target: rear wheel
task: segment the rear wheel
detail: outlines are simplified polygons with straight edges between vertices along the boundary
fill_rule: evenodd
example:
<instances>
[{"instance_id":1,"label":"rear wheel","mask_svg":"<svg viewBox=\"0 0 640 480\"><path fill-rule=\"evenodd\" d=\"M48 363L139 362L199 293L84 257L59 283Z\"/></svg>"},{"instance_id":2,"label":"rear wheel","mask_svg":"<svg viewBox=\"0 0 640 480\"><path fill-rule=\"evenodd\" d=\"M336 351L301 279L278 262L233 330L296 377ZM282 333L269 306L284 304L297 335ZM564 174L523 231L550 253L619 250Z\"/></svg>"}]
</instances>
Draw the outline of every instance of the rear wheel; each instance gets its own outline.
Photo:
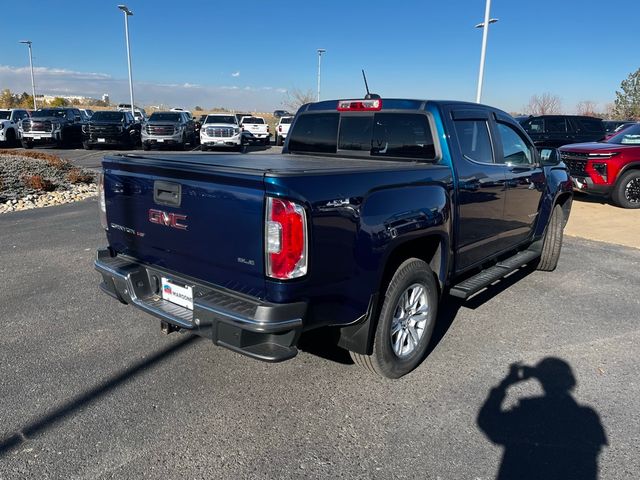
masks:
<instances>
[{"instance_id":1,"label":"rear wheel","mask_svg":"<svg viewBox=\"0 0 640 480\"><path fill-rule=\"evenodd\" d=\"M640 208L640 170L632 170L623 174L618 180L612 193L612 199L619 207L633 209Z\"/></svg>"},{"instance_id":2,"label":"rear wheel","mask_svg":"<svg viewBox=\"0 0 640 480\"><path fill-rule=\"evenodd\" d=\"M563 240L564 218L564 214L560 205L556 204L553 209L550 220L545 233L544 241L541 255L538 261L537 269L541 271L553 271L557 266L560 255Z\"/></svg>"},{"instance_id":3,"label":"rear wheel","mask_svg":"<svg viewBox=\"0 0 640 480\"><path fill-rule=\"evenodd\" d=\"M388 285L378 320L374 341L372 355L366 355L350 352L354 363L386 378L399 378L414 369L424 358L436 322L438 295L435 277L428 264L421 259L411 258L402 263L397 269Z\"/></svg>"},{"instance_id":4,"label":"rear wheel","mask_svg":"<svg viewBox=\"0 0 640 480\"><path fill-rule=\"evenodd\" d=\"M278 146L282 146L283 142L283 141L282 137L278 135L276 139L276 145Z\"/></svg>"}]
</instances>

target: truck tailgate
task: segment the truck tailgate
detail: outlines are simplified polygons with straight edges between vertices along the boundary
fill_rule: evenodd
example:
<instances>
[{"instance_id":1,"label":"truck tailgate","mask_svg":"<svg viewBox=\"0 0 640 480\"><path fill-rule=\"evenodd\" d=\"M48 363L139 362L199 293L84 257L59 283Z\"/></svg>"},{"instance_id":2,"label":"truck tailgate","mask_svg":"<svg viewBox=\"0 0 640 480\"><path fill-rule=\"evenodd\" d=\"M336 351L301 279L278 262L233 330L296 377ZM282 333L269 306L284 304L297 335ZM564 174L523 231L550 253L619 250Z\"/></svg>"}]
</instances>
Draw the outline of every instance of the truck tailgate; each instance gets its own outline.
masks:
<instances>
[{"instance_id":1,"label":"truck tailgate","mask_svg":"<svg viewBox=\"0 0 640 480\"><path fill-rule=\"evenodd\" d=\"M248 168L220 169L205 168L201 165L187 165L178 160L115 156L105 158L103 162L109 245L117 252L158 268L261 298L265 291L263 240L265 186L262 172Z\"/></svg>"}]
</instances>

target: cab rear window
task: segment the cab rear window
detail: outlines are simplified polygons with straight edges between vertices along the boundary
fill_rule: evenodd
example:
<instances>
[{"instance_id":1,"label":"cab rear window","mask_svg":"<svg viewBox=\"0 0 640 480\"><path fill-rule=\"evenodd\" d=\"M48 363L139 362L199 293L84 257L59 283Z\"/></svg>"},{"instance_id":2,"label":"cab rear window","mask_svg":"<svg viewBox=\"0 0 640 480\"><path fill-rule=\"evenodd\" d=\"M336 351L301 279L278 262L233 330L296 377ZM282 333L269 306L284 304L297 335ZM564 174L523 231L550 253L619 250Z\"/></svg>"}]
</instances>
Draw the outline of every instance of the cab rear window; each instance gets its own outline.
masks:
<instances>
[{"instance_id":1,"label":"cab rear window","mask_svg":"<svg viewBox=\"0 0 640 480\"><path fill-rule=\"evenodd\" d=\"M328 153L341 152L345 154L369 155L373 157L383 157L425 159L436 159L436 151L430 125L426 115L418 113L393 113L377 112L373 114L345 114L329 113L301 115L296 121L289 142L289 151Z\"/></svg>"}]
</instances>

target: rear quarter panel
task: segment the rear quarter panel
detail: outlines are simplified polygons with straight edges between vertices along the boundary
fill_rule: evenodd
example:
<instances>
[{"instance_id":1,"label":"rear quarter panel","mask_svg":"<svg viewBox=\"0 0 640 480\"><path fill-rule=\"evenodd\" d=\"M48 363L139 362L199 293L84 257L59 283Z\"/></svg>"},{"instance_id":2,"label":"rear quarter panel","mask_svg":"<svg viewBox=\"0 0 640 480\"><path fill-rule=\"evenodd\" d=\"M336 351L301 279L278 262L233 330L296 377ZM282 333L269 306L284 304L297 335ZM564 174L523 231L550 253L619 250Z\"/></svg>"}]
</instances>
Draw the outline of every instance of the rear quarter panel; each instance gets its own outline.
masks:
<instances>
[{"instance_id":1,"label":"rear quarter panel","mask_svg":"<svg viewBox=\"0 0 640 480\"><path fill-rule=\"evenodd\" d=\"M450 167L410 163L399 170L393 170L338 174L318 174L299 176L265 177L266 194L286 197L303 204L309 217L311 237L308 275L302 279L286 282L267 281L266 288L268 299L275 302L297 301L303 299L310 300L307 327L350 324L365 315L372 295L378 292L386 261L392 250L403 243L424 235L439 235L448 248L450 225L450 193L452 186Z\"/></svg>"}]
</instances>

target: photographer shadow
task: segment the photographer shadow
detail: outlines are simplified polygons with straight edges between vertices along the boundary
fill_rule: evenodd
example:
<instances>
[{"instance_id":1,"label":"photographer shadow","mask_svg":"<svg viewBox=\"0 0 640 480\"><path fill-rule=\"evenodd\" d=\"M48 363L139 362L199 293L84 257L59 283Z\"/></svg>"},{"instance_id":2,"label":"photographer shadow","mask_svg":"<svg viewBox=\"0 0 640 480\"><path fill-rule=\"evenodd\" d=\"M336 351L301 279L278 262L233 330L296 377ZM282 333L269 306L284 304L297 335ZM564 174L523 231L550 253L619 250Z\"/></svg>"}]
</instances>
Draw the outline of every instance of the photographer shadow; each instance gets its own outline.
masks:
<instances>
[{"instance_id":1,"label":"photographer shadow","mask_svg":"<svg viewBox=\"0 0 640 480\"><path fill-rule=\"evenodd\" d=\"M570 366L563 359L548 357L541 360L534 368L515 364L511 365L509 374L491 391L477 417L477 424L492 443L505 446L503 457L496 479L536 479L565 479L595 480L598 476L598 456L603 446L607 445L606 434L596 411L589 407L577 404L570 391L575 387L576 381ZM531 379L539 380L545 395L521 399L514 408L506 410L501 407L510 386Z\"/></svg>"}]
</instances>

